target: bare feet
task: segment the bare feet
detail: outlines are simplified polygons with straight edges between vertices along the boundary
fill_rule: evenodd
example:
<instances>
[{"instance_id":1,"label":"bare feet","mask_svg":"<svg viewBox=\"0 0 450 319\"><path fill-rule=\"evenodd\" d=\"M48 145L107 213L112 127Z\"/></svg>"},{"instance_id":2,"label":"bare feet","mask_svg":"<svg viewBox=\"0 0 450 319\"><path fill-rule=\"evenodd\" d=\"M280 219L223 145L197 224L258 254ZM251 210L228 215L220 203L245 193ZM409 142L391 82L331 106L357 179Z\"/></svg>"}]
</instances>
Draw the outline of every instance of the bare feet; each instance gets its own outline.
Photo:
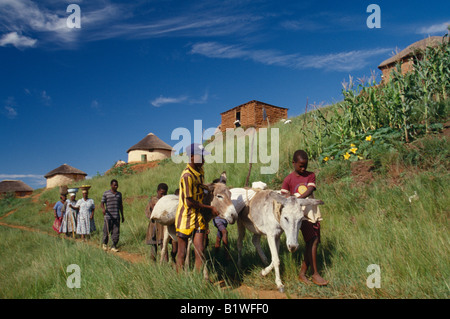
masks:
<instances>
[{"instance_id":1,"label":"bare feet","mask_svg":"<svg viewBox=\"0 0 450 319\"><path fill-rule=\"evenodd\" d=\"M307 285L311 285L312 283L306 276L305 274L300 273L299 276L300 283L301 281L302 283Z\"/></svg>"},{"instance_id":2,"label":"bare feet","mask_svg":"<svg viewBox=\"0 0 450 319\"><path fill-rule=\"evenodd\" d=\"M312 279L313 283L319 286L326 286L328 283L328 281L327 281L321 277L318 273L312 275Z\"/></svg>"}]
</instances>

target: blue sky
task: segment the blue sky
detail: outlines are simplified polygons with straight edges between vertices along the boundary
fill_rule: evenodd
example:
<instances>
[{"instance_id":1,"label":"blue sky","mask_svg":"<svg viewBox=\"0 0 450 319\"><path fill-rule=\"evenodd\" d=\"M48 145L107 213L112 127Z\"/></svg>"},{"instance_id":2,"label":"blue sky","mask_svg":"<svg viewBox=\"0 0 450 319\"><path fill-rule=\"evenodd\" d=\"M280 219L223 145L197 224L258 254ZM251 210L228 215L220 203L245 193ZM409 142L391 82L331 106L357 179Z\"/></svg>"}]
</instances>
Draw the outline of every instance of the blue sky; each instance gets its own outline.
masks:
<instances>
[{"instance_id":1,"label":"blue sky","mask_svg":"<svg viewBox=\"0 0 450 319\"><path fill-rule=\"evenodd\" d=\"M382 61L390 57L394 51L430 35L444 35L450 20L450 1L262 1L257 0L247 1L116 1L104 0L64 1L0 0L0 138L1 144L0 179L21 179L35 189L45 186L44 174L65 163L84 171L90 176L105 172L118 160L127 160L127 149L152 132L172 146L180 141L170 139L174 128L185 127L193 132L194 120L203 120L203 129L220 125L220 112L254 99L275 105L289 108L288 117L303 114L307 98L310 104L325 105L342 100L341 83L351 75L357 78L370 75ZM381 28L368 28L366 21L370 14L365 11L371 3L379 5L381 12ZM78 4L81 11L81 28L68 28L66 21L70 14L66 10L69 4Z\"/></svg>"}]
</instances>

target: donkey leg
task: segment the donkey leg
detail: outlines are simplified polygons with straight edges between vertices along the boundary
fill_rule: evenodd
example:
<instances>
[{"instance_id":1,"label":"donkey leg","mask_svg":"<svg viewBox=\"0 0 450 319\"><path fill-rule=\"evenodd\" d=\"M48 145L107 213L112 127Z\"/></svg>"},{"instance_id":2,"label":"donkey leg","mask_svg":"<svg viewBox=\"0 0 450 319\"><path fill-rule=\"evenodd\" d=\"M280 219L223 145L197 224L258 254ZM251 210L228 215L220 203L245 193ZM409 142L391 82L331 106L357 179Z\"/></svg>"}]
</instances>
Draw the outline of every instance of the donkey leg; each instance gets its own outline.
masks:
<instances>
[{"instance_id":1,"label":"donkey leg","mask_svg":"<svg viewBox=\"0 0 450 319\"><path fill-rule=\"evenodd\" d=\"M205 261L203 267L203 276L206 281L210 281L209 279L209 275L207 267L207 261Z\"/></svg>"},{"instance_id":2,"label":"donkey leg","mask_svg":"<svg viewBox=\"0 0 450 319\"><path fill-rule=\"evenodd\" d=\"M238 233L237 243L238 257L238 266L240 269L242 265L241 262L242 262L241 257L243 244L243 240L245 236L245 227L241 221L240 223L239 219L237 223Z\"/></svg>"},{"instance_id":3,"label":"donkey leg","mask_svg":"<svg viewBox=\"0 0 450 319\"><path fill-rule=\"evenodd\" d=\"M188 242L186 252L185 265L185 269L189 269L190 263L190 252L191 248L190 250L192 243L192 239L191 236L188 240Z\"/></svg>"},{"instance_id":4,"label":"donkey leg","mask_svg":"<svg viewBox=\"0 0 450 319\"><path fill-rule=\"evenodd\" d=\"M161 265L164 261L169 261L165 259L168 249L169 235L168 227L166 226L163 227L164 231L164 234L162 246L160 260Z\"/></svg>"},{"instance_id":5,"label":"donkey leg","mask_svg":"<svg viewBox=\"0 0 450 319\"><path fill-rule=\"evenodd\" d=\"M274 267L275 271L275 282L280 292L284 292L284 286L282 282L280 277L280 273L279 269L280 261L278 254L277 245L277 239L273 236L269 236L267 237L272 259L272 260L271 264L262 271L262 275L264 276L268 274Z\"/></svg>"},{"instance_id":6,"label":"donkey leg","mask_svg":"<svg viewBox=\"0 0 450 319\"><path fill-rule=\"evenodd\" d=\"M252 242L260 258L264 265L268 265L269 263L268 259L267 258L262 249L261 244L261 235L254 234L252 238Z\"/></svg>"}]
</instances>

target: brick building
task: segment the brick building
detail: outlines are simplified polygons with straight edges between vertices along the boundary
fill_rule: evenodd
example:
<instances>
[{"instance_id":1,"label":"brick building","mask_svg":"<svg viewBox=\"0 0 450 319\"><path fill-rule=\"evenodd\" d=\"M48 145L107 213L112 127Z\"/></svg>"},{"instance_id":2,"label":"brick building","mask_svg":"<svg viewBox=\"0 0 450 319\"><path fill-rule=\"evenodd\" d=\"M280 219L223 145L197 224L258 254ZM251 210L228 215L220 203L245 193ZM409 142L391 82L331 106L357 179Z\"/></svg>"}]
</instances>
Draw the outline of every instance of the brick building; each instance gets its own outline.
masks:
<instances>
[{"instance_id":1,"label":"brick building","mask_svg":"<svg viewBox=\"0 0 450 319\"><path fill-rule=\"evenodd\" d=\"M244 127L243 128L253 127L257 128L266 127L275 123L282 119L287 119L287 108L280 107L268 104L260 101L253 100L246 103L242 104L222 113L221 114L221 121L220 130L224 132L228 128Z\"/></svg>"},{"instance_id":2,"label":"brick building","mask_svg":"<svg viewBox=\"0 0 450 319\"><path fill-rule=\"evenodd\" d=\"M383 82L389 82L391 72L395 69L398 63L401 63L401 70L402 74L410 72L414 69L414 64L416 59L421 59L423 55L423 51L425 51L427 47L436 47L443 42L443 37L439 36L433 36L421 40L414 43L410 45L406 48L390 58L382 62L378 67L382 72Z\"/></svg>"}]
</instances>

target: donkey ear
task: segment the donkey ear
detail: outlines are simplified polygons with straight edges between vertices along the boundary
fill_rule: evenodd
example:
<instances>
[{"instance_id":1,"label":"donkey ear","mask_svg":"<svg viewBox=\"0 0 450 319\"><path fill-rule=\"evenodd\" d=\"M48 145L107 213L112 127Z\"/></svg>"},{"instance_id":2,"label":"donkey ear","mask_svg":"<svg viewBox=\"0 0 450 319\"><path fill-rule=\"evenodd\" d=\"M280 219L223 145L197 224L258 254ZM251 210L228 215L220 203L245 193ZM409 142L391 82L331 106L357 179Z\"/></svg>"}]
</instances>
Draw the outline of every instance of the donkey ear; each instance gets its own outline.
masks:
<instances>
[{"instance_id":1,"label":"donkey ear","mask_svg":"<svg viewBox=\"0 0 450 319\"><path fill-rule=\"evenodd\" d=\"M226 184L227 178L226 171L223 171L220 177L219 182Z\"/></svg>"},{"instance_id":2,"label":"donkey ear","mask_svg":"<svg viewBox=\"0 0 450 319\"><path fill-rule=\"evenodd\" d=\"M204 190L202 191L206 194L207 193L211 193L213 192L215 187L214 183L209 183L211 184L200 184L199 187Z\"/></svg>"},{"instance_id":3,"label":"donkey ear","mask_svg":"<svg viewBox=\"0 0 450 319\"><path fill-rule=\"evenodd\" d=\"M287 198L284 196L274 191L270 191L272 192L269 192L269 197L274 200L283 205L285 205L287 201Z\"/></svg>"}]
</instances>

